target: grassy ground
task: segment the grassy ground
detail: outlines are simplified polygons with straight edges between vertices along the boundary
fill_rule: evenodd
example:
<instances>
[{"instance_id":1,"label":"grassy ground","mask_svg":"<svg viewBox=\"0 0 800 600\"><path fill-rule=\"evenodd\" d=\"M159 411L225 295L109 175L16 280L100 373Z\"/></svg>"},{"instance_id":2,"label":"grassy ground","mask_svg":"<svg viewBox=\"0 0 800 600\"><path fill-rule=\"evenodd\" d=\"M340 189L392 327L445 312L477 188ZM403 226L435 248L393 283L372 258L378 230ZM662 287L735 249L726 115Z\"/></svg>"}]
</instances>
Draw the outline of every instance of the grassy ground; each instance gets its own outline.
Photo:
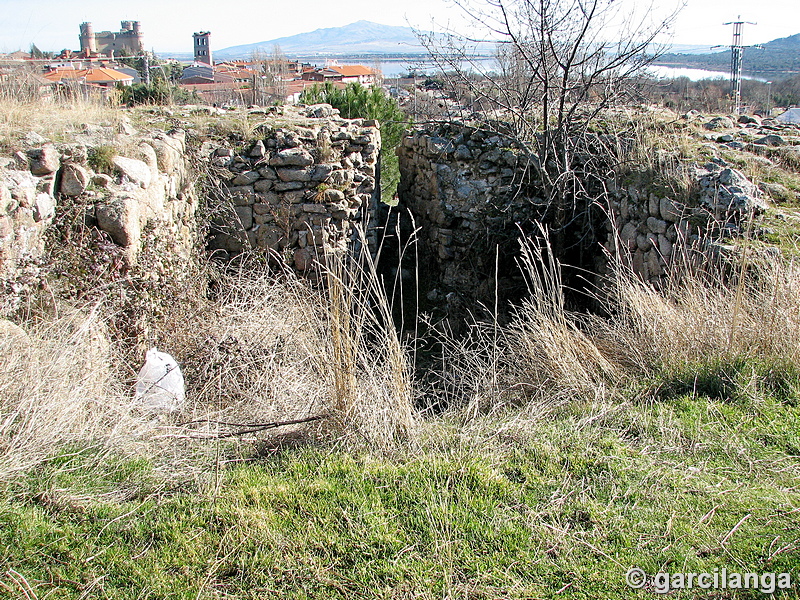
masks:
<instances>
[{"instance_id":1,"label":"grassy ground","mask_svg":"<svg viewBox=\"0 0 800 600\"><path fill-rule=\"evenodd\" d=\"M418 447L388 456L325 445L265 451L242 464L207 473L166 490L148 460L94 461L91 452L58 455L8 490L0 507L0 580L10 596L22 598L26 588L38 597L159 598L537 598L541 597L604 598L651 597L652 591L633 592L625 583L624 574L633 565L650 572L712 572L716 569L797 573L800 566L800 412L796 397L716 397L666 393L661 399L610 405L568 404L533 418L517 411L464 428L446 418L423 425ZM695 589L677 597L760 597L758 593L708 595Z\"/></svg>"}]
</instances>

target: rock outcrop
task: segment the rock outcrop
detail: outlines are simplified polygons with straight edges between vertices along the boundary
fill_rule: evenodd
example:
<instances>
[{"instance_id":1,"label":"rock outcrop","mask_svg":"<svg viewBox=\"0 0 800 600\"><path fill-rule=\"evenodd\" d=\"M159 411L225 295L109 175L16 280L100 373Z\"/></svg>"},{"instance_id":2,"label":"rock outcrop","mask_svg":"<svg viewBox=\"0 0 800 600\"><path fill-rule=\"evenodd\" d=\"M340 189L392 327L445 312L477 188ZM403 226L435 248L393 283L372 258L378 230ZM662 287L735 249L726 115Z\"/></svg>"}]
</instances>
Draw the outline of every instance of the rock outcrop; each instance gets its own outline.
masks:
<instances>
[{"instance_id":1,"label":"rock outcrop","mask_svg":"<svg viewBox=\"0 0 800 600\"><path fill-rule=\"evenodd\" d=\"M185 134L182 130L128 139L122 144L110 145L107 139L85 137L74 142L55 145L48 142L25 151L19 150L13 158L0 159L0 281L13 282L23 277L25 270L36 264L45 253L45 233L61 209L80 207L86 223L96 225L125 250L124 255L129 265L135 263L140 249L141 231L148 226L158 230L158 235L171 238L177 251L187 255L196 241L195 213L197 206L187 155ZM92 157L104 152L112 155L108 165ZM109 168L109 173L94 172L101 168ZM42 142L40 135L27 141Z\"/></svg>"}]
</instances>

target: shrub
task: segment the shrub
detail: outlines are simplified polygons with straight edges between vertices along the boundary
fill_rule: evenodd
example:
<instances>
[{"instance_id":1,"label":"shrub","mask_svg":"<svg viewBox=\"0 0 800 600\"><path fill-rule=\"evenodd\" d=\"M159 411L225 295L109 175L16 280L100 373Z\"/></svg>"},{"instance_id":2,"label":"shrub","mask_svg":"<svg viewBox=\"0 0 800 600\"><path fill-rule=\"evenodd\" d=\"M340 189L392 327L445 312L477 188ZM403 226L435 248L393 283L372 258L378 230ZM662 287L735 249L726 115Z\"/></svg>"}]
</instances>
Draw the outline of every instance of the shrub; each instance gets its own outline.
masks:
<instances>
[{"instance_id":1,"label":"shrub","mask_svg":"<svg viewBox=\"0 0 800 600\"><path fill-rule=\"evenodd\" d=\"M382 89L377 87L367 88L355 83L349 84L343 89L336 88L333 84L327 83L322 86L314 86L304 91L300 98L301 102L308 104L327 103L339 110L342 116L349 119L357 118L376 119L381 125L381 189L383 198L390 198L394 196L399 182L399 164L395 150L399 145L405 132L410 126L410 119L401 109L397 101L386 95Z\"/></svg>"}]
</instances>

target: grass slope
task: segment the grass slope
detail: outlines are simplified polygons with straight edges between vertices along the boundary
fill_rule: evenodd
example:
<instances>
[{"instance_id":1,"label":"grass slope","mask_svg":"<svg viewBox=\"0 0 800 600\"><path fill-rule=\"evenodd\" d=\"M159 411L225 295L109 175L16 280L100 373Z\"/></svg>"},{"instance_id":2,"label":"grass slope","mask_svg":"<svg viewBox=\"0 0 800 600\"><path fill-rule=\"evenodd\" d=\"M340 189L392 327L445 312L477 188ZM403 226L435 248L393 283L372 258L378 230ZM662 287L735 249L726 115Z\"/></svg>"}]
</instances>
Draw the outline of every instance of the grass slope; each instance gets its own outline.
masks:
<instances>
[{"instance_id":1,"label":"grass slope","mask_svg":"<svg viewBox=\"0 0 800 600\"><path fill-rule=\"evenodd\" d=\"M26 585L39 597L166 598L541 598L614 598L651 597L652 591L633 592L624 582L625 571L635 565L649 572L712 572L716 569L797 573L800 566L800 408L793 397L714 397L666 393L660 401L589 406L573 403L532 421L515 414L484 422L467 432L446 420L430 424L418 450L389 457L327 447L286 448L220 472L218 481L167 491L152 488L158 479L147 461L93 462L89 454L56 457L35 472L0 504L0 568L4 589L20 599ZM762 597L756 590L738 593L695 590L677 597Z\"/></svg>"}]
</instances>

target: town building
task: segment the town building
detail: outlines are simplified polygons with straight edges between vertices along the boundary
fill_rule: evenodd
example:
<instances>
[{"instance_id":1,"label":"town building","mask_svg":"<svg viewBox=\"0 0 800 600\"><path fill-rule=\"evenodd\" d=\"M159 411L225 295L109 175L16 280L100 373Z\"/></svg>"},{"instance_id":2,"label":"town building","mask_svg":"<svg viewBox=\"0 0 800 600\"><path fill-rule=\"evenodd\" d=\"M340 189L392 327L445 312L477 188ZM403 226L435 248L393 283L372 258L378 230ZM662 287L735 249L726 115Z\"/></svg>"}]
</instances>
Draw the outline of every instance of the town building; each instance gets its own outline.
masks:
<instances>
[{"instance_id":1,"label":"town building","mask_svg":"<svg viewBox=\"0 0 800 600\"><path fill-rule=\"evenodd\" d=\"M131 85L134 79L132 76L108 67L100 67L98 68L79 69L69 68L56 68L44 74L43 77L50 82L61 84L72 82L98 88L114 88L119 84L125 86Z\"/></svg>"},{"instance_id":2,"label":"town building","mask_svg":"<svg viewBox=\"0 0 800 600\"><path fill-rule=\"evenodd\" d=\"M326 67L342 75L341 81L348 83L358 83L364 86L369 87L375 84L376 80L376 73L371 68L361 65L340 65L337 64Z\"/></svg>"},{"instance_id":3,"label":"town building","mask_svg":"<svg viewBox=\"0 0 800 600\"><path fill-rule=\"evenodd\" d=\"M303 70L301 77L302 81L320 82L318 83L331 82L341 82L343 79L343 75L337 71L327 67L325 68L308 68Z\"/></svg>"}]
</instances>

